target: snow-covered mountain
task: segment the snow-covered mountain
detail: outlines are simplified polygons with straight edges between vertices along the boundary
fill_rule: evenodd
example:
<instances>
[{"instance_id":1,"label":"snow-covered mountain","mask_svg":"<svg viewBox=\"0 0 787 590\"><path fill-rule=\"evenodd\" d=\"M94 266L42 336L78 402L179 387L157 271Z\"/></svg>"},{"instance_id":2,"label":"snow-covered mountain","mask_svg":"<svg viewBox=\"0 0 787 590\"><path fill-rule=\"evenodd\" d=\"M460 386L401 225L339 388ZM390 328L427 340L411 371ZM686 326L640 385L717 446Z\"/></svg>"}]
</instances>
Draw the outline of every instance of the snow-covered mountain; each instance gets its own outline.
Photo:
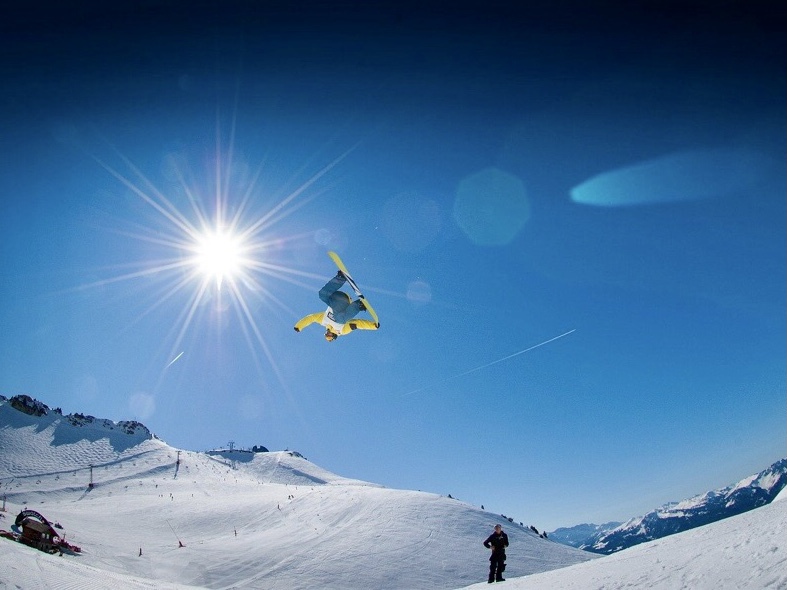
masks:
<instances>
[{"instance_id":1,"label":"snow-covered mountain","mask_svg":"<svg viewBox=\"0 0 787 590\"><path fill-rule=\"evenodd\" d=\"M16 514L26 507L61 525L67 541L83 549L81 554L55 557L0 538L0 588L45 588L57 581L66 562L88 577L106 581L94 588L318 588L364 589L457 588L487 577L488 552L481 543L502 518L456 500L429 493L393 489L336 475L291 452L216 451L201 453L173 449L138 423L116 422L77 414L65 415L27 396L0 399L0 496L6 504L5 518L0 511L0 529L11 530ZM523 526L505 522L511 542L507 574L522 576L586 561L596 556L542 538ZM48 565L51 557L62 565L31 567L30 559ZM50 571L54 581L42 580L41 571Z\"/></svg>"},{"instance_id":2,"label":"snow-covered mountain","mask_svg":"<svg viewBox=\"0 0 787 590\"><path fill-rule=\"evenodd\" d=\"M0 588L47 590L74 588L82 590L203 590L209 588L266 589L324 588L328 589L379 588L410 590L425 588L487 588L486 582L467 586L469 580L485 580L488 554L479 541L498 518L459 502L431 494L390 489L337 476L290 452L260 453L232 451L197 453L175 450L141 428L79 415L73 421L31 400L21 412L0 396L0 494L7 512L0 511L0 529L10 529L19 510L33 508L60 525L67 540L83 549L81 554L58 557L0 538ZM510 542L506 587L510 590L613 590L622 588L744 590L787 587L787 488L772 503L746 513L607 556L594 555L539 538L531 530L507 524Z\"/></svg>"},{"instance_id":3,"label":"snow-covered mountain","mask_svg":"<svg viewBox=\"0 0 787 590\"><path fill-rule=\"evenodd\" d=\"M691 529L743 513L771 502L787 484L787 459L782 459L763 471L724 488L702 494L683 501L667 504L643 516L631 519L624 524L590 525L585 524L574 527L560 529L548 534L551 539L579 548L602 554L610 554L635 545Z\"/></svg>"},{"instance_id":4,"label":"snow-covered mountain","mask_svg":"<svg viewBox=\"0 0 787 590\"><path fill-rule=\"evenodd\" d=\"M602 535L618 527L623 523L614 521L598 525L599 524L585 523L569 527L562 527L548 533L548 537L554 541L578 548L582 548L587 545L590 539L597 539Z\"/></svg>"}]
</instances>

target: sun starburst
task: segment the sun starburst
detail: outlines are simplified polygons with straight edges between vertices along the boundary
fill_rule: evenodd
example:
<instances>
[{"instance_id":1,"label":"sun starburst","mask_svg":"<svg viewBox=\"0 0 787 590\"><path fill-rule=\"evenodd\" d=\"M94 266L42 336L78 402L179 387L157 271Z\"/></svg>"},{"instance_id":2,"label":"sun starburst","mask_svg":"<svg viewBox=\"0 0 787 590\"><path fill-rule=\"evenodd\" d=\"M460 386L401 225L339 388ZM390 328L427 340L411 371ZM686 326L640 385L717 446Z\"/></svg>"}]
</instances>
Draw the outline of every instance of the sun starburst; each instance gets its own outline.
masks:
<instances>
[{"instance_id":1,"label":"sun starburst","mask_svg":"<svg viewBox=\"0 0 787 590\"><path fill-rule=\"evenodd\" d=\"M153 224L127 234L156 247L157 257L142 260L132 272L116 275L96 283L102 285L146 277L155 279L165 286L151 295L152 303L145 314L172 300L183 302L182 294L186 295L185 305L181 303L173 323L170 354L180 350L185 335L199 320L208 302L215 301L222 307L229 301L239 319L243 333L260 371L259 350L263 351L279 380L283 384L274 356L253 310L252 301L257 298L292 315L297 314L269 288L272 280L282 280L306 289L313 288L298 279L322 277L277 263L266 254L271 243L284 244L299 237L283 237L276 234L273 226L318 195L306 191L351 152L352 148L316 172L296 189L256 216L248 212L250 200L260 197L257 183L262 168L243 183L231 184L232 149L226 159L217 151L212 179L184 170L182 159L170 158L170 176L177 182L163 191L124 155L115 151L129 172L122 173L99 158L95 160L155 212ZM213 187L212 196L205 202L201 196L207 187ZM202 178L188 183L185 178Z\"/></svg>"},{"instance_id":2,"label":"sun starburst","mask_svg":"<svg viewBox=\"0 0 787 590\"><path fill-rule=\"evenodd\" d=\"M217 226L217 228L209 230L198 236L194 245L194 255L191 260L197 271L203 275L206 280L214 280L219 291L225 278L232 280L252 268L252 261L244 257L244 253L248 250L249 246L243 243L241 237L226 229Z\"/></svg>"}]
</instances>

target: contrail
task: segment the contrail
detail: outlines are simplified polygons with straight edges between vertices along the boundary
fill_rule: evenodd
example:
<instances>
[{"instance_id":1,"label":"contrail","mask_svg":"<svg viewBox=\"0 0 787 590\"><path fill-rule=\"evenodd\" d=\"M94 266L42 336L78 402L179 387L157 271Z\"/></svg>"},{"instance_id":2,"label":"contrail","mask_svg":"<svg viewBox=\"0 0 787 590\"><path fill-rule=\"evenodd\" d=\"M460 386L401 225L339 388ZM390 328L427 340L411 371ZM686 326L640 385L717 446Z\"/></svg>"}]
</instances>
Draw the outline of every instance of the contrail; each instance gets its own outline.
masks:
<instances>
[{"instance_id":1,"label":"contrail","mask_svg":"<svg viewBox=\"0 0 787 590\"><path fill-rule=\"evenodd\" d=\"M525 349L499 359L452 376L432 384L409 392L402 395L402 397L411 395L436 386L450 380L458 378L483 369L493 365L507 360L530 351L566 336L576 331L576 329L572 329L560 335L554 337Z\"/></svg>"},{"instance_id":2,"label":"contrail","mask_svg":"<svg viewBox=\"0 0 787 590\"><path fill-rule=\"evenodd\" d=\"M170 367L173 364L183 355L184 351L180 352L175 358L166 365L165 369Z\"/></svg>"}]
</instances>

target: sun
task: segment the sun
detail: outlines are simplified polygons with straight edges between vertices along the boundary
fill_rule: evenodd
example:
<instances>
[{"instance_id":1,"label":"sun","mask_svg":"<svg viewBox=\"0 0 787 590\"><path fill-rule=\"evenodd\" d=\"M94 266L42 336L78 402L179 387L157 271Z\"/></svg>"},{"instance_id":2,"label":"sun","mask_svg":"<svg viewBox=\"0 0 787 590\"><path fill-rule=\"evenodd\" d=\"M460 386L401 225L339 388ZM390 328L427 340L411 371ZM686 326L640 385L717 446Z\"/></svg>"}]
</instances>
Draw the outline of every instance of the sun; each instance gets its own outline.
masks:
<instances>
[{"instance_id":1,"label":"sun","mask_svg":"<svg viewBox=\"0 0 787 590\"><path fill-rule=\"evenodd\" d=\"M248 269L250 261L244 256L249 247L243 241L240 235L230 230L219 228L208 230L196 236L193 248L194 254L191 260L196 272L206 280L215 281L217 289L221 289L224 280L234 281Z\"/></svg>"},{"instance_id":2,"label":"sun","mask_svg":"<svg viewBox=\"0 0 787 590\"><path fill-rule=\"evenodd\" d=\"M274 226L323 193L313 186L358 147L353 146L311 174L291 191L273 198L258 183L264 165L247 175L236 173L233 145L226 152L221 149L220 134L217 128L217 148L204 169L191 169L187 158L174 154L166 159L165 174L157 183L145 175L131 160L116 149L111 150L126 167L125 173L95 155L93 159L129 191L147 205L152 216L142 222L130 221L131 230L117 230L144 245L144 257L116 265L127 271L80 287L101 287L130 280L146 279L143 288L148 289L150 305L142 305L139 320L155 310L172 314L173 323L166 340L170 347L170 357L181 351L167 366L183 355L184 341L191 331L195 337L206 329L213 330L226 310L233 310L238 322L234 324L247 342L260 375L265 373L258 354L263 353L281 385L285 384L267 339L266 316L256 312L263 306L293 316L298 315L276 291L283 282L304 289L312 289L303 279L323 279L322 275L295 268L276 257L310 235L309 230L285 235Z\"/></svg>"}]
</instances>

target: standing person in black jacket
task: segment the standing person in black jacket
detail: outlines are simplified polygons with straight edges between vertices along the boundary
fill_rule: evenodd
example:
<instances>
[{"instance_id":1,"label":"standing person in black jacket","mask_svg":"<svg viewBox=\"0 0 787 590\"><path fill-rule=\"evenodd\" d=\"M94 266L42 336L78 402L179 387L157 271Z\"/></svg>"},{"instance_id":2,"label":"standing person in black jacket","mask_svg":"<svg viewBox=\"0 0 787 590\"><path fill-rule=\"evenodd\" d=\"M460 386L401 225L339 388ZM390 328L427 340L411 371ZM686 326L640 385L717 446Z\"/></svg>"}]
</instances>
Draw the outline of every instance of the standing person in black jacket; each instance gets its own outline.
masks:
<instances>
[{"instance_id":1,"label":"standing person in black jacket","mask_svg":"<svg viewBox=\"0 0 787 590\"><path fill-rule=\"evenodd\" d=\"M488 583L499 582L505 581L502 575L505 568L505 558L506 560L505 548L509 546L508 536L503 530L501 525L497 524L494 528L494 532L483 542L484 546L492 550L490 558L490 567Z\"/></svg>"}]
</instances>

